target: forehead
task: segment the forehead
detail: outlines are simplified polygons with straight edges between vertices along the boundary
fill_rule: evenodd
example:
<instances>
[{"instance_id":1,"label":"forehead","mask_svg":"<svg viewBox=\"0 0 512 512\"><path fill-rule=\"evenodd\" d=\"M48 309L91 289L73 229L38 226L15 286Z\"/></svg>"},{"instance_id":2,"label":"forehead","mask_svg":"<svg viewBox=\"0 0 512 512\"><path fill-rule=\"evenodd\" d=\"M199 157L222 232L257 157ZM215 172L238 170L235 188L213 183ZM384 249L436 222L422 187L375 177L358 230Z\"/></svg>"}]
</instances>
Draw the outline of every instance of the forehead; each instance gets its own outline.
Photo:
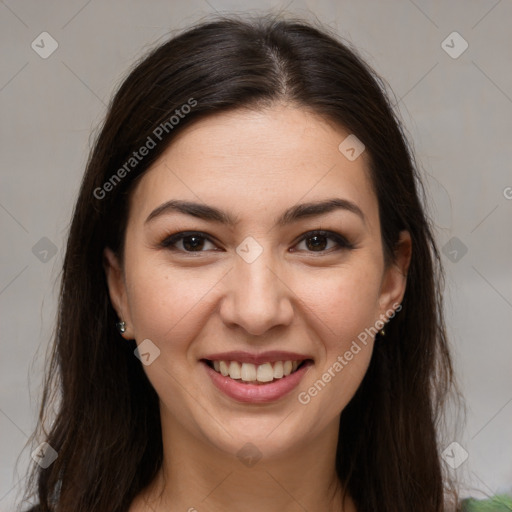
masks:
<instances>
[{"instance_id":1,"label":"forehead","mask_svg":"<svg viewBox=\"0 0 512 512\"><path fill-rule=\"evenodd\" d=\"M181 132L140 180L132 196L130 217L146 217L154 208L171 199L185 199L209 204L224 209L228 208L243 220L245 215L257 216L262 222L267 215L272 218L293 204L338 197L355 202L364 212L370 223L378 222L378 205L368 173L369 157L363 152L357 159L350 161L337 148L350 134L346 130L305 110L283 106L260 111L240 110L218 114L199 120Z\"/></svg>"}]
</instances>

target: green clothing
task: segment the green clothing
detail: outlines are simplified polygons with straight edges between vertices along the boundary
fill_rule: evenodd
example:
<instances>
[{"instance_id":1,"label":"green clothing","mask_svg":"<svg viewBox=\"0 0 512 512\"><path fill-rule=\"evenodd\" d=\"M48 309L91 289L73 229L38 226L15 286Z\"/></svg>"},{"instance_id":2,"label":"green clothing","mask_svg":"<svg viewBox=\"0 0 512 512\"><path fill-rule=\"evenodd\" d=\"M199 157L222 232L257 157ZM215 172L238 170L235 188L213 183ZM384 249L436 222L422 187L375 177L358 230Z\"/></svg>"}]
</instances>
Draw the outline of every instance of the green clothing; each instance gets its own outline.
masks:
<instances>
[{"instance_id":1,"label":"green clothing","mask_svg":"<svg viewBox=\"0 0 512 512\"><path fill-rule=\"evenodd\" d=\"M466 499L462 501L462 512L512 512L512 497L505 495L498 495L489 499L483 500L477 500L473 498Z\"/></svg>"}]
</instances>

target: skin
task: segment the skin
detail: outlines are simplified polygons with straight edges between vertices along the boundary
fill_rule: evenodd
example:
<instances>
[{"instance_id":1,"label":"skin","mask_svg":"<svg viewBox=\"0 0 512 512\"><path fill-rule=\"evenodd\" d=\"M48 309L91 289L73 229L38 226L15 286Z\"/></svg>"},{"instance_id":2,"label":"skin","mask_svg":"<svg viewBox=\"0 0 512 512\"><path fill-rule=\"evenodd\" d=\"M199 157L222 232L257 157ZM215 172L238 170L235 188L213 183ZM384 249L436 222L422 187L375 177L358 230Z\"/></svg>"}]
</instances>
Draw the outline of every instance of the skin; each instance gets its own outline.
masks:
<instances>
[{"instance_id":1,"label":"skin","mask_svg":"<svg viewBox=\"0 0 512 512\"><path fill-rule=\"evenodd\" d=\"M340 414L360 385L369 364L374 342L372 336L350 362L305 406L298 401L298 393L311 387L350 347L357 336L403 299L412 246L408 232L402 232L393 265L384 265L377 200L368 175L368 154L350 162L337 148L348 132L315 115L290 105L277 105L261 111L239 110L202 119L181 132L153 166L145 173L131 196L123 266L108 247L105 251L105 268L111 300L120 318L127 323L125 339L150 340L160 349L160 356L143 368L160 398L165 463L156 480L133 501L130 511L190 511L291 512L307 510L341 511L341 487L335 472L335 455ZM286 350L309 355L315 360L296 390L270 404L245 404L234 401L215 388L199 359L215 352L234 350L259 351ZM170 199L193 200L227 210L240 221L232 227L173 212L144 223L150 212ZM335 197L348 199L360 207L366 220L347 210L337 210L283 227L274 225L277 218L286 208L302 203ZM170 235L184 230L199 231L213 237L193 252L178 241L174 251L158 245ZM320 250L300 236L319 228L339 233L355 246L351 249L339 247L334 239L320 238ZM253 262L248 264L235 250L248 235L257 240L264 252ZM248 441L257 447L263 458L250 468L235 455ZM349 512L357 510L349 496L342 510Z\"/></svg>"}]
</instances>

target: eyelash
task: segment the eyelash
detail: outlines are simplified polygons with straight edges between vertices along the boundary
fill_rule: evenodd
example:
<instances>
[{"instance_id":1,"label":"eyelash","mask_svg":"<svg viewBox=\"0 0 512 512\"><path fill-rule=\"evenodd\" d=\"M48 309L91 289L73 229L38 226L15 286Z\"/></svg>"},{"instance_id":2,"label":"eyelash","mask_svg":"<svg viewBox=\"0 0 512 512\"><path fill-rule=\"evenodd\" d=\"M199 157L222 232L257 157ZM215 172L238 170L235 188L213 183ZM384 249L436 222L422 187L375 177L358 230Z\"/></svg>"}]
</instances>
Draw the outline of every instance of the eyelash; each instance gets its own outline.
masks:
<instances>
[{"instance_id":1,"label":"eyelash","mask_svg":"<svg viewBox=\"0 0 512 512\"><path fill-rule=\"evenodd\" d=\"M305 251L314 254L328 254L342 250L349 250L354 248L354 245L350 243L342 236L335 232L323 230L314 230L306 233L297 241L296 245L310 238L317 236L328 238L336 242L339 248L334 250L310 251ZM202 253L208 251L185 251L172 246L181 240L190 237L195 237L207 240L213 244L215 243L209 236L202 232L187 231L174 234L168 237L160 243L161 247L168 249L172 251L176 251L188 254Z\"/></svg>"}]
</instances>

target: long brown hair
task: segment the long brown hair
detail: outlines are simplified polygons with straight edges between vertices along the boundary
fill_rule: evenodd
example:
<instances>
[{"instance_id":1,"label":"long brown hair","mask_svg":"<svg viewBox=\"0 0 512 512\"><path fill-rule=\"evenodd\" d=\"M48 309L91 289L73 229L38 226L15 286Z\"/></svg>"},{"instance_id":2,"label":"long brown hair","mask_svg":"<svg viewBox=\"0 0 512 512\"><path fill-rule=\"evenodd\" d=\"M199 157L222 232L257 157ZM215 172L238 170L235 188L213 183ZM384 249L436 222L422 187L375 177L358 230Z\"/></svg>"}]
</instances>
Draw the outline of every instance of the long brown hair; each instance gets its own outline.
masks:
<instances>
[{"instance_id":1,"label":"long brown hair","mask_svg":"<svg viewBox=\"0 0 512 512\"><path fill-rule=\"evenodd\" d=\"M106 118L89 157L72 220L63 267L56 332L46 376L38 432L58 453L58 458L46 470L35 466L29 478L41 512L126 512L134 497L153 480L163 461L158 398L133 351L135 345L122 339L115 328L117 318L109 299L102 263L102 252L107 245L122 258L129 197L135 183L167 147L177 133L194 121L216 113L243 107L262 108L283 101L308 109L347 129L364 143L371 160L370 174L378 199L383 245L388 265L401 230L410 231L413 250L402 309L386 328L385 341L376 343L370 366L357 392L341 415L336 468L340 479L352 496L359 512L442 512L449 482L442 469L436 432L446 398L455 385L444 321L442 300L443 272L430 223L422 205L423 192L414 157L387 94L385 85L350 45L329 32L302 21L265 16L245 19L234 17L212 20L193 27L155 48L133 68L111 101ZM147 144L150 137L156 143L146 156L126 167L135 150ZM47 432L45 425L52 406L58 409ZM181 112L178 123L171 120L177 109Z\"/></svg>"}]
</instances>

